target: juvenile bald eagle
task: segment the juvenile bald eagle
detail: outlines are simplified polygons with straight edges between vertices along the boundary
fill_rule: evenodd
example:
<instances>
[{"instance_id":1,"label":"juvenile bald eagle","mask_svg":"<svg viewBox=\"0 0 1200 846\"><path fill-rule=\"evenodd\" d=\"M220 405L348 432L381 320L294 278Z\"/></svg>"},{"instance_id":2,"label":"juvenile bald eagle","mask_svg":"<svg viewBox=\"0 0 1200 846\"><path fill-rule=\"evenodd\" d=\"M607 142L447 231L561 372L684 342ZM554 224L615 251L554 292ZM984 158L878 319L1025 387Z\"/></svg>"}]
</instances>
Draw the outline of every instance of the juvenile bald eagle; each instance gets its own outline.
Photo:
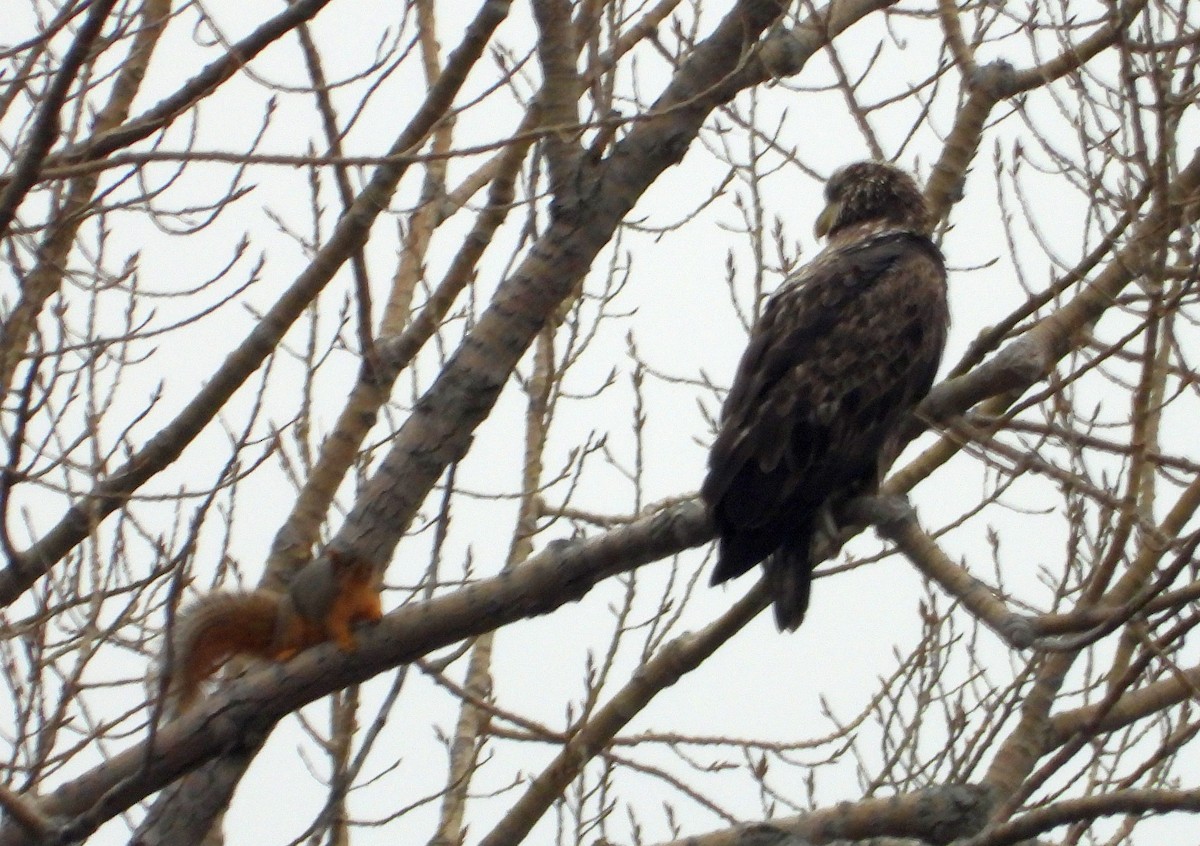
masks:
<instances>
[{"instance_id":1,"label":"juvenile bald eagle","mask_svg":"<svg viewBox=\"0 0 1200 846\"><path fill-rule=\"evenodd\" d=\"M778 628L794 631L802 622L808 603L812 568L833 550L815 540L831 535L838 509L857 496L872 493L900 449L899 434L910 411L928 392L940 361L949 322L945 267L940 251L927 236L929 212L919 188L907 174L887 164L869 161L848 165L831 176L824 191L828 205L816 221L815 234L829 238L826 248L772 294L752 332L721 414L721 428L710 452L708 473L700 491L719 534L719 559L710 580L715 585L742 574L761 561L772 586Z\"/></svg>"}]
</instances>

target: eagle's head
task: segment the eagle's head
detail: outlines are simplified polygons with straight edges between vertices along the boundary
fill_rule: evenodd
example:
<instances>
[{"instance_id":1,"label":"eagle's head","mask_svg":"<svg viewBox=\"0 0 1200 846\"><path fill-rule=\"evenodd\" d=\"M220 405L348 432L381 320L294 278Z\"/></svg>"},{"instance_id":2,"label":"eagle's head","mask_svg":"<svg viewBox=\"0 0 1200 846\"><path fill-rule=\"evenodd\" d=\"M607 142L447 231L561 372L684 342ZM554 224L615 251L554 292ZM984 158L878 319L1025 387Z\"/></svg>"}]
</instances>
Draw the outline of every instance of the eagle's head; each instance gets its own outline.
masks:
<instances>
[{"instance_id":1,"label":"eagle's head","mask_svg":"<svg viewBox=\"0 0 1200 846\"><path fill-rule=\"evenodd\" d=\"M818 218L814 228L817 236L834 238L841 232L854 228L857 232L863 224L870 224L874 227L900 228L925 233L929 225L929 211L923 195L914 180L905 172L889 164L876 161L864 161L848 165L835 172L828 181L825 188L826 206Z\"/></svg>"}]
</instances>

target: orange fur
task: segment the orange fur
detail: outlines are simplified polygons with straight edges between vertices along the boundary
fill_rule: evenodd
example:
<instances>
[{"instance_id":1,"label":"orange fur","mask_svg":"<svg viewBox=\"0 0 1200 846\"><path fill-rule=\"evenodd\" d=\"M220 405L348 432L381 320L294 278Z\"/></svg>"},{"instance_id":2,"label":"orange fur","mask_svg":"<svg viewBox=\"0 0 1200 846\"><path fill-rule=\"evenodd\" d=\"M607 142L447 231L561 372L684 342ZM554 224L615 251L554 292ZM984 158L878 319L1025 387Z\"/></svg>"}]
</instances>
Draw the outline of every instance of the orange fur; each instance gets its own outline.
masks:
<instances>
[{"instance_id":1,"label":"orange fur","mask_svg":"<svg viewBox=\"0 0 1200 846\"><path fill-rule=\"evenodd\" d=\"M170 688L180 713L194 703L203 682L232 657L243 654L270 661L286 661L304 649L332 640L344 651L353 651L357 646L352 627L357 622L379 620L382 616L380 589L373 566L368 563L330 550L326 557L312 560L295 575L286 593L264 590L242 593L217 592L204 597L183 615L175 627L173 666Z\"/></svg>"}]
</instances>

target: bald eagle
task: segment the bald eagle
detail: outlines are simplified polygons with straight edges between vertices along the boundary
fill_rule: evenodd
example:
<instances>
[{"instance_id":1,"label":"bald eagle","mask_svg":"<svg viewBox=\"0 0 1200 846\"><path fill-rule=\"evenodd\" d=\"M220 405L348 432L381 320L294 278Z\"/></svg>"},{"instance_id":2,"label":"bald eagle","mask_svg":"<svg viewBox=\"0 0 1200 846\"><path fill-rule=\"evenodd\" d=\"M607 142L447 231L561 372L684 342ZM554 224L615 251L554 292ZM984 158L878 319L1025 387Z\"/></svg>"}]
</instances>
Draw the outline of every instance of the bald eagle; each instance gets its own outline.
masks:
<instances>
[{"instance_id":1,"label":"bald eagle","mask_svg":"<svg viewBox=\"0 0 1200 846\"><path fill-rule=\"evenodd\" d=\"M922 193L909 175L886 163L867 161L849 165L834 173L824 189L827 206L816 221L815 234L829 238L826 248L788 280L769 298L752 333L722 410L720 429L711 450L701 494L719 536L719 558L710 581L715 585L745 573L761 561L771 586L779 629L796 630L808 606L812 568L835 550L819 539L833 536L838 509L856 497L873 493L901 447L899 437L907 415L928 392L940 362L949 323L944 258L928 236L929 212Z\"/></svg>"}]
</instances>

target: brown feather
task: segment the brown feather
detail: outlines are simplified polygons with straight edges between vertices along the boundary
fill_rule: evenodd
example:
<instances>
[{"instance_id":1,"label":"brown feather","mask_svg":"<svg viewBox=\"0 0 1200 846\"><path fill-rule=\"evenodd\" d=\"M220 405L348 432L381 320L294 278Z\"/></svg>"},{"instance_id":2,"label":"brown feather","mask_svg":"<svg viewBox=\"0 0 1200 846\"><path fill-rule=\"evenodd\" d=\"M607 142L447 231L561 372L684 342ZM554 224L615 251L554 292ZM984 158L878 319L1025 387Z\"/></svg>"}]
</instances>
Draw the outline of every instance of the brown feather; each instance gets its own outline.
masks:
<instances>
[{"instance_id":1,"label":"brown feather","mask_svg":"<svg viewBox=\"0 0 1200 846\"><path fill-rule=\"evenodd\" d=\"M833 212L822 216L831 245L788 281L768 301L740 363L722 413L721 428L710 453L708 474L701 491L719 533L719 559L711 580L719 584L763 562L774 591L777 621L781 629L796 629L807 608L815 536L844 502L874 490L897 452L899 432L908 413L928 391L938 367L948 327L945 267L939 251L923 233L927 217L920 193L906 174L880 163L858 163L834 175L828 193Z\"/></svg>"}]
</instances>

